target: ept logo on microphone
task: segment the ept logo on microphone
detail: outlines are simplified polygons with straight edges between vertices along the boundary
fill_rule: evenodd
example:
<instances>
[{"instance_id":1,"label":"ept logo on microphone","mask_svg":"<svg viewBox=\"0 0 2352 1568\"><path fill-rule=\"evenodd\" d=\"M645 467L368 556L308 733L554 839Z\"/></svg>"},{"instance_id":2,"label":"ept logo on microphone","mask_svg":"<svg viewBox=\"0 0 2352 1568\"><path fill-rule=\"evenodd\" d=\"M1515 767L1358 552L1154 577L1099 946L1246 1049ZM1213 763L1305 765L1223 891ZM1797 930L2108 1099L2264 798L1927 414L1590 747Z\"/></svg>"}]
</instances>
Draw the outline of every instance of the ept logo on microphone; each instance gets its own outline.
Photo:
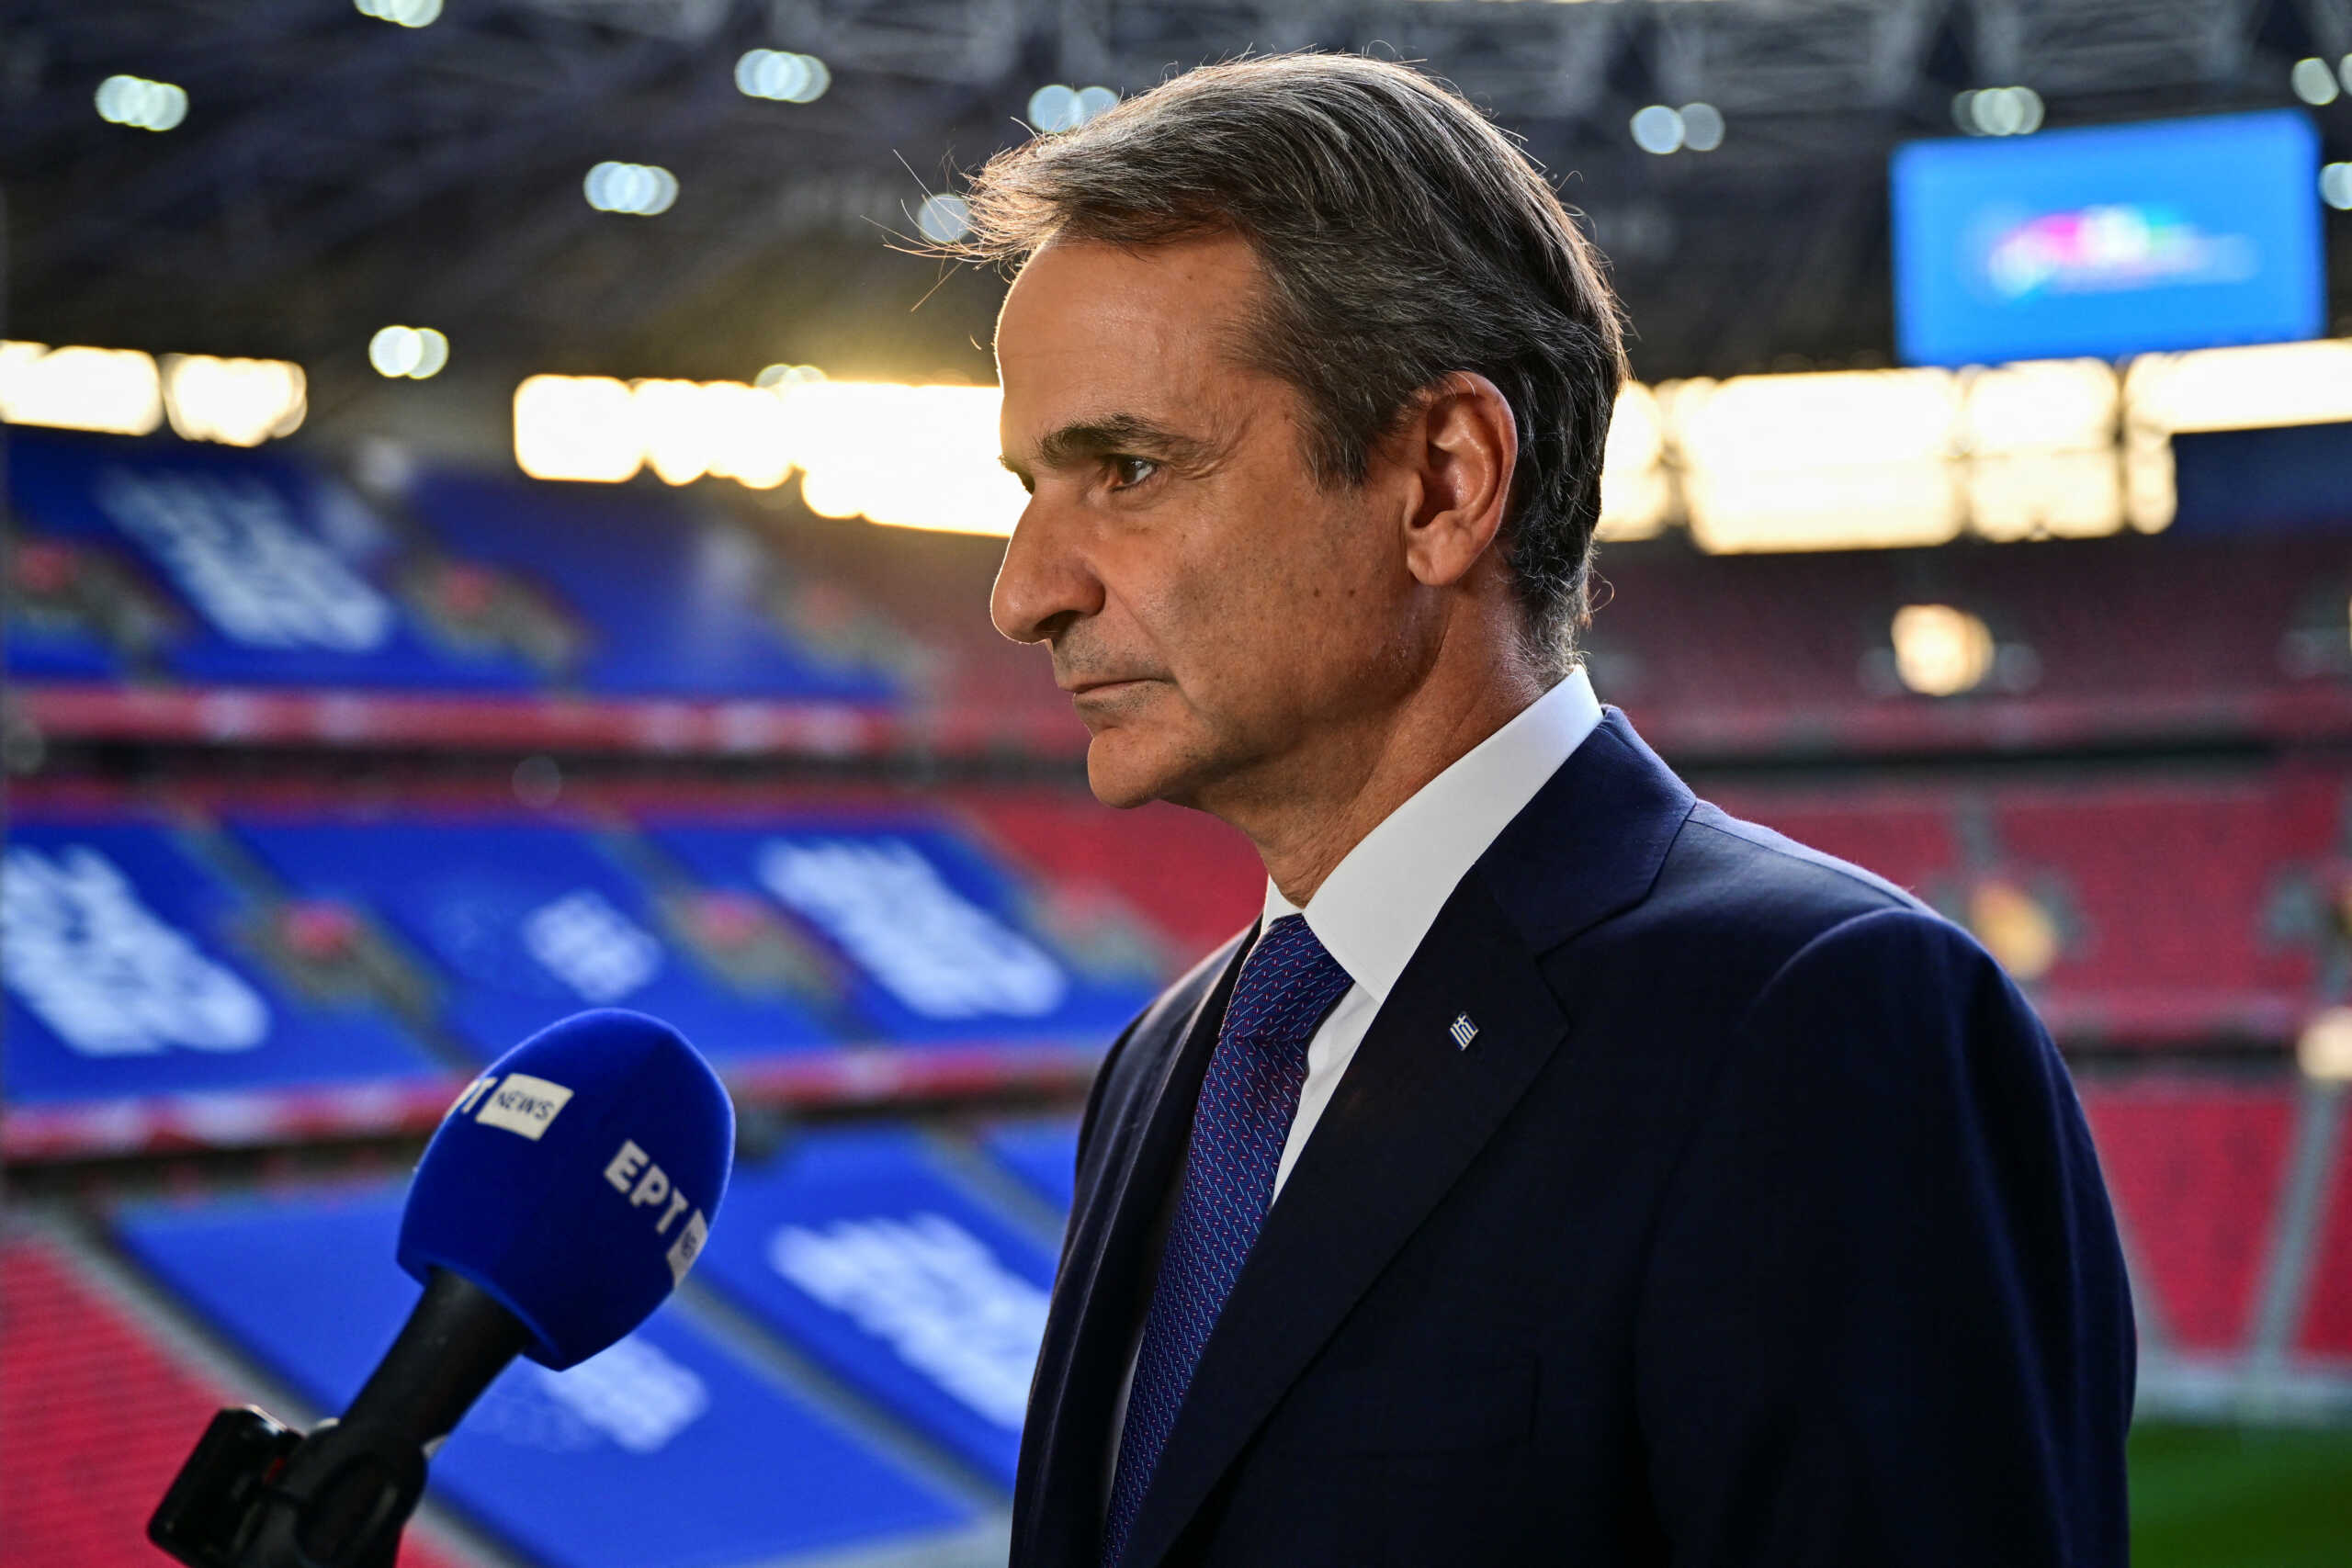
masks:
<instances>
[{"instance_id":1,"label":"ept logo on microphone","mask_svg":"<svg viewBox=\"0 0 2352 1568\"><path fill-rule=\"evenodd\" d=\"M652 1206L662 1211L654 1228L657 1235L666 1235L673 1222L693 1204L683 1192L674 1191L669 1178L659 1165L651 1163L650 1155L632 1140L625 1139L603 1173L607 1183L627 1196L632 1208ZM674 1282L681 1282L697 1257L708 1234L702 1210L696 1207L665 1256Z\"/></svg>"}]
</instances>

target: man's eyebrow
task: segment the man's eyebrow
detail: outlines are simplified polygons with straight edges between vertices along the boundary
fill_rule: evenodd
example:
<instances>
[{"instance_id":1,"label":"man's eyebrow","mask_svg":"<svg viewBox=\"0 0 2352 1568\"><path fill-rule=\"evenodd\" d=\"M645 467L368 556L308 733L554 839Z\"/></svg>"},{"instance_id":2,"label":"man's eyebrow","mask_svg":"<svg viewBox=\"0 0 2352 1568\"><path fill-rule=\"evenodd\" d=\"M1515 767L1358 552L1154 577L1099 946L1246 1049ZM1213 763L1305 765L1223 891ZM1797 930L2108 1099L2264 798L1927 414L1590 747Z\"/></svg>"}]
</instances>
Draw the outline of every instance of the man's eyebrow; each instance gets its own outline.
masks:
<instances>
[{"instance_id":1,"label":"man's eyebrow","mask_svg":"<svg viewBox=\"0 0 2352 1568\"><path fill-rule=\"evenodd\" d=\"M1070 468L1116 453L1159 457L1179 467L1194 466L1206 458L1213 450L1211 444L1138 415L1121 413L1064 424L1046 434L1037 445L1038 461L1046 468ZM1023 470L1010 456L1000 457L1004 467L1017 474Z\"/></svg>"}]
</instances>

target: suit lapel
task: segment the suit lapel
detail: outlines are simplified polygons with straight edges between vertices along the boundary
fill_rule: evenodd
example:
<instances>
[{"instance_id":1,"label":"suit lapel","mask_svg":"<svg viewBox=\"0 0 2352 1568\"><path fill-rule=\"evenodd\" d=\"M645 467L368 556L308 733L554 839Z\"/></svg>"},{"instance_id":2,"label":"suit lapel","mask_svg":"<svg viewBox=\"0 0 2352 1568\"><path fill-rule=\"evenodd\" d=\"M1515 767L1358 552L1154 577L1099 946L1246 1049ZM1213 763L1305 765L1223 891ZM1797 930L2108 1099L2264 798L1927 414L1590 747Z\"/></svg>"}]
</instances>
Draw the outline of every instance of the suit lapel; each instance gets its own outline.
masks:
<instances>
[{"instance_id":1,"label":"suit lapel","mask_svg":"<svg viewBox=\"0 0 2352 1568\"><path fill-rule=\"evenodd\" d=\"M1255 933L1255 926L1201 966L1214 972L1212 985L1170 987L1195 999L1144 1020L1116 1066L1123 1077L1131 1063L1135 1076L1104 1101L1099 1167L1077 1215L1049 1313L1040 1366L1041 1385L1031 1397L1032 1416L1051 1422L1036 1451L1044 1456L1035 1508L1029 1513L1036 1536L1017 1560L1039 1563L1094 1564L1099 1556L1110 1414L1142 1301L1140 1289L1155 1223L1182 1161L1198 1093L1241 962Z\"/></svg>"},{"instance_id":2,"label":"suit lapel","mask_svg":"<svg viewBox=\"0 0 2352 1568\"><path fill-rule=\"evenodd\" d=\"M1559 1047L1569 1020L1541 973L1537 956L1644 896L1694 797L1612 710L1455 889L1375 1019L1262 1227L1205 1348L1129 1539L1124 1568L1156 1568L1244 1446L1365 1291L1474 1160ZM1457 1019L1476 1027L1468 1045L1458 1044ZM1189 1114L1200 1075L1193 1072L1182 1110Z\"/></svg>"}]
</instances>

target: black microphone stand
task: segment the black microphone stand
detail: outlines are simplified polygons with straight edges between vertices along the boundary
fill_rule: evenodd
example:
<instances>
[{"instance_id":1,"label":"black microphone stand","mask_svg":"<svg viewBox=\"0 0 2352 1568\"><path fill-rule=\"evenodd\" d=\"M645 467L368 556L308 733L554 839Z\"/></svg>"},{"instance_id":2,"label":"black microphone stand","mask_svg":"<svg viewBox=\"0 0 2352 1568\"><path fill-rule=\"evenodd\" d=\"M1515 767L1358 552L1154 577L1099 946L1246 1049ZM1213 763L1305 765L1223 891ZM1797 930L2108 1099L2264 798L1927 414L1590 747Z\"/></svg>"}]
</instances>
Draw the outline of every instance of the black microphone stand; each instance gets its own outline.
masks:
<instances>
[{"instance_id":1,"label":"black microphone stand","mask_svg":"<svg viewBox=\"0 0 2352 1568\"><path fill-rule=\"evenodd\" d=\"M300 1436L251 1405L218 1412L149 1523L149 1540L188 1568L393 1568L401 1532L422 1495L429 1455L495 1377L532 1339L526 1326L482 1288L451 1271L436 1269L400 1335L344 1416Z\"/></svg>"}]
</instances>

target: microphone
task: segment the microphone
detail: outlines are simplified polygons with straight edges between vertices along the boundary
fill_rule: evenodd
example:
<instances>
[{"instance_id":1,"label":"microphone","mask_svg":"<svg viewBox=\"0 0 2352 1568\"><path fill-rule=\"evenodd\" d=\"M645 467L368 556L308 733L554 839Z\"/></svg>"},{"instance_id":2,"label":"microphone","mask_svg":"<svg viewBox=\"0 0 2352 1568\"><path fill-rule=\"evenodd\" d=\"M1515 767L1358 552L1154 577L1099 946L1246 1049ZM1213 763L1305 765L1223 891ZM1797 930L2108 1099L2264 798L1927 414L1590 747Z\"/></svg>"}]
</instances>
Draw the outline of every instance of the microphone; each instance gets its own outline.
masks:
<instances>
[{"instance_id":1,"label":"microphone","mask_svg":"<svg viewBox=\"0 0 2352 1568\"><path fill-rule=\"evenodd\" d=\"M401 1529L422 1495L429 1456L516 1354L560 1371L624 1338L673 1292L698 1257L724 1194L733 1156L734 1109L715 1072L674 1028L638 1012L599 1009L559 1021L507 1053L466 1088L432 1137L411 1182L396 1253L399 1265L424 1287L418 1304L344 1416L300 1436L251 1405L218 1413L149 1523L150 1540L190 1568L392 1568Z\"/></svg>"}]
</instances>

